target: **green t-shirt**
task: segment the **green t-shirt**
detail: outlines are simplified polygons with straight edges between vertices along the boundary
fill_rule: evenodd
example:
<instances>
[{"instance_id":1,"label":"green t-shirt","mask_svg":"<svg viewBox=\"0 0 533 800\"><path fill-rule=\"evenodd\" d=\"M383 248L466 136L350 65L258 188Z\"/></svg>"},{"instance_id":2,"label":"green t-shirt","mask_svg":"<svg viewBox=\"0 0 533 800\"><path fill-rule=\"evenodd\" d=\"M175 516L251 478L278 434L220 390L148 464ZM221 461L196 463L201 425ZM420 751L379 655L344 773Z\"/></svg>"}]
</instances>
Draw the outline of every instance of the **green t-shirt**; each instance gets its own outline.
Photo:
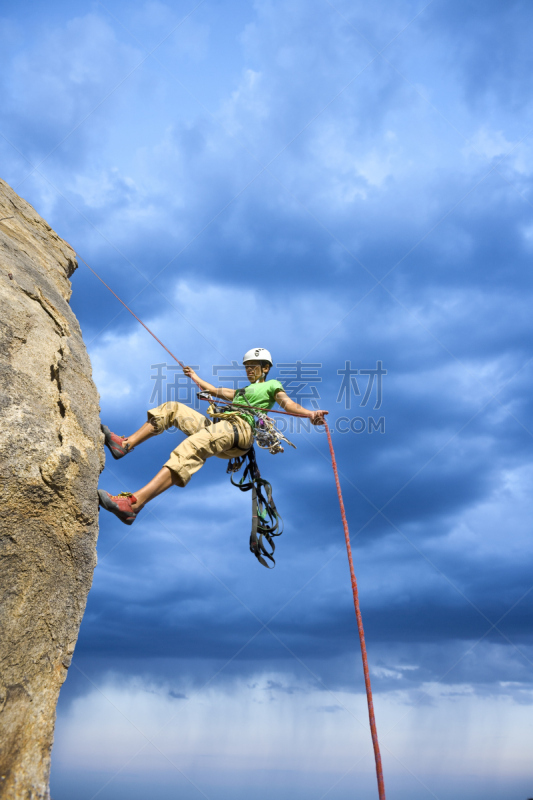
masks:
<instances>
[{"instance_id":1,"label":"green t-shirt","mask_svg":"<svg viewBox=\"0 0 533 800\"><path fill-rule=\"evenodd\" d=\"M241 392L234 397L233 402L236 405L247 405L261 408L269 411L274 405L277 392L284 390L282 384L277 380L272 379L267 381L248 385L243 391L244 395ZM242 416L254 428L254 419L251 413L244 413L243 411Z\"/></svg>"}]
</instances>

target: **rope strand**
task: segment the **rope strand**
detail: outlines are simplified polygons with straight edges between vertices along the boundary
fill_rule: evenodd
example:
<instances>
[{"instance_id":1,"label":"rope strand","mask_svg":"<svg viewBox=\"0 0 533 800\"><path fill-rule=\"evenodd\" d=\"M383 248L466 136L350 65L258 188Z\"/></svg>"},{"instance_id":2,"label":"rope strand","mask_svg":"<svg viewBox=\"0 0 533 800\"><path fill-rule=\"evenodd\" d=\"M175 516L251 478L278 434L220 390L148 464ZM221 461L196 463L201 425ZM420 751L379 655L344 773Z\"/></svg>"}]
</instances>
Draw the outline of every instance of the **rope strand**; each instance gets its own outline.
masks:
<instances>
[{"instance_id":1,"label":"rope strand","mask_svg":"<svg viewBox=\"0 0 533 800\"><path fill-rule=\"evenodd\" d=\"M362 617L359 602L358 588L353 563L348 524L340 484L336 460L330 430L326 421L324 419L328 441L343 526L344 530L354 604L362 657L365 684L369 718L375 760L379 800L385 800L385 791L381 758L374 711L372 692L365 639Z\"/></svg>"},{"instance_id":2,"label":"rope strand","mask_svg":"<svg viewBox=\"0 0 533 800\"><path fill-rule=\"evenodd\" d=\"M78 253L76 255L97 278L115 297L129 312L150 334L163 348L182 368L185 366L164 344L148 327L129 307L88 264Z\"/></svg>"}]
</instances>

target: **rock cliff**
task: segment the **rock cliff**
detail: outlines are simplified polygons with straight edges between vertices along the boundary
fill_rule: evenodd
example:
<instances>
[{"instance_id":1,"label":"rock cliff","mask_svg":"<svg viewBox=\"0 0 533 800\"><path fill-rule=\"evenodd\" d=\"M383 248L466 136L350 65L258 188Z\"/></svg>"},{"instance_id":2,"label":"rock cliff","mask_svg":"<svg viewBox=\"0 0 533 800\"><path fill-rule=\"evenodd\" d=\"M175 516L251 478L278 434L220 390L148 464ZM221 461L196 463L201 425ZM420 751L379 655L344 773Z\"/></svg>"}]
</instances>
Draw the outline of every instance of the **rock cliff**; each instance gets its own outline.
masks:
<instances>
[{"instance_id":1,"label":"rock cliff","mask_svg":"<svg viewBox=\"0 0 533 800\"><path fill-rule=\"evenodd\" d=\"M0 443L1 510L0 515L0 787L1 800L47 800L50 760L57 698L72 658L96 560L96 542L98 529L97 478L103 466L102 436L99 429L98 395L91 376L91 367L78 323L68 304L71 292L69 278L77 267L74 252L31 207L0 179L0 388L2 412Z\"/></svg>"}]
</instances>

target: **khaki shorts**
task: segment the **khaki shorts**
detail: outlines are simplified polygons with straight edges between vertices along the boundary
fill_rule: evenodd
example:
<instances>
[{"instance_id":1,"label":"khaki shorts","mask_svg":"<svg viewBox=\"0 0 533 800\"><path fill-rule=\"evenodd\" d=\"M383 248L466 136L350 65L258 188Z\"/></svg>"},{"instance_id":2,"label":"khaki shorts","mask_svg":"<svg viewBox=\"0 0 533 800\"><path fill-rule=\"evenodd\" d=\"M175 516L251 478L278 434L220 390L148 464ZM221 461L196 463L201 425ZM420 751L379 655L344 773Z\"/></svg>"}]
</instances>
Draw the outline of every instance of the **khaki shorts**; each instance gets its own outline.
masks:
<instances>
[{"instance_id":1,"label":"khaki shorts","mask_svg":"<svg viewBox=\"0 0 533 800\"><path fill-rule=\"evenodd\" d=\"M208 458L214 456L227 459L243 455L253 445L253 432L248 422L241 417L233 417L231 421L222 421L213 423L201 414L185 405L175 401L170 401L148 411L148 420L155 428L158 434L174 426L186 434L188 438L181 442L172 452L168 460L164 465L171 470L174 484L184 487L188 483L192 475L200 469ZM237 427L239 439L237 448L234 447L235 437L235 430L233 426Z\"/></svg>"}]
</instances>

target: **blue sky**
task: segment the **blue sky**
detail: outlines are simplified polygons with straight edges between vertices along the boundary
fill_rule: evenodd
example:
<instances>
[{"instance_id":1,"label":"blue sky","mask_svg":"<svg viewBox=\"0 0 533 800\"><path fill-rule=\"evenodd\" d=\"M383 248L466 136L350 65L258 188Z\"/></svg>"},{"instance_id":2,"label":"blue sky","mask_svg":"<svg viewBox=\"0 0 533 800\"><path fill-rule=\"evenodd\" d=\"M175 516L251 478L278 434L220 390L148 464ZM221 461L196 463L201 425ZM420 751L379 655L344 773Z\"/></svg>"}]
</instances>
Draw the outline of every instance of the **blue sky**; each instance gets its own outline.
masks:
<instances>
[{"instance_id":1,"label":"blue sky","mask_svg":"<svg viewBox=\"0 0 533 800\"><path fill-rule=\"evenodd\" d=\"M176 354L206 377L257 345L269 347L276 363L318 363L320 405L329 409L359 581L388 797L400 800L525 800L533 795L531 507L531 338L533 10L527 2L355 2L351 0L258 0L254 2L50 2L0 7L2 105L0 129L1 174L110 284ZM173 489L146 509L130 529L102 513L96 573L71 670L60 699L51 774L54 800L202 798L339 800L377 797L357 637L341 523L324 434L315 430L291 434L298 448L276 457L260 453L261 470L270 480L287 528L278 543L276 569L267 573L247 551L251 501L231 487L222 462L208 463L185 490ZM144 421L154 387L154 366L168 357L81 264L73 279L72 307L80 320L101 397L102 419L117 433L130 433ZM108 458L100 485L111 492L139 489L164 462L180 435L168 432L119 463ZM380 360L386 372L380 409L374 389L362 407L367 377L356 375L360 394L339 398L342 368L373 369ZM369 431L369 419L383 419L384 430Z\"/></svg>"}]
</instances>

